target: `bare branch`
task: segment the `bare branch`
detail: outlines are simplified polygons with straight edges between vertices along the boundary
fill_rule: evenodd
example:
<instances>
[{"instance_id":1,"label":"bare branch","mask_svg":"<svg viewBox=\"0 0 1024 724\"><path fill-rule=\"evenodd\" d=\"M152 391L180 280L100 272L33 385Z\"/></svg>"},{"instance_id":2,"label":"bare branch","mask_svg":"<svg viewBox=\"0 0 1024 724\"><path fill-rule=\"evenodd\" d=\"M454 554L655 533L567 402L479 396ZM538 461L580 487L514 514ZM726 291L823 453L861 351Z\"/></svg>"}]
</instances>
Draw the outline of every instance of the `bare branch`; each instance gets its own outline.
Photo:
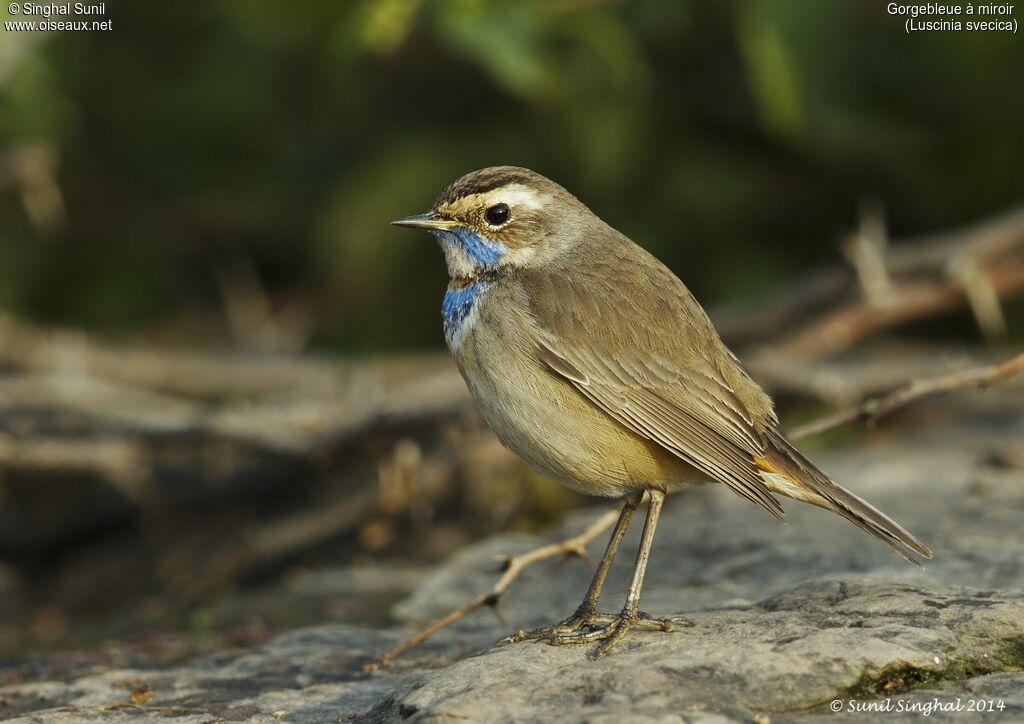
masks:
<instances>
[{"instance_id":1,"label":"bare branch","mask_svg":"<svg viewBox=\"0 0 1024 724\"><path fill-rule=\"evenodd\" d=\"M876 202L863 202L861 209L859 229L845 241L842 247L844 253L855 269L864 299L871 307L886 307L895 298L895 286L887 266L886 256L889 245L888 233L883 212L880 204Z\"/></svg>"},{"instance_id":2,"label":"bare branch","mask_svg":"<svg viewBox=\"0 0 1024 724\"><path fill-rule=\"evenodd\" d=\"M871 244L862 240L846 251L856 275L848 268L832 267L798 279L772 297L744 307L711 311L722 337L733 346L771 340L776 352L795 352L803 359L817 359L841 351L864 337L902 323L970 305L986 335L1001 330L1001 314L996 297L1004 297L1024 291L1024 205L959 229L920 237L898 239L887 245L877 239L883 233L880 218L864 217L858 236L876 236Z\"/></svg>"},{"instance_id":3,"label":"bare branch","mask_svg":"<svg viewBox=\"0 0 1024 724\"><path fill-rule=\"evenodd\" d=\"M872 398L842 411L794 428L787 435L792 439L801 439L859 421L871 423L923 397L968 387L983 388L1024 371L1024 352L998 364L911 381L887 394Z\"/></svg>"},{"instance_id":4,"label":"bare branch","mask_svg":"<svg viewBox=\"0 0 1024 724\"><path fill-rule=\"evenodd\" d=\"M582 533L562 541L546 545L520 555L508 557L502 567L503 573L491 590L474 598L458 609L436 620L411 637L382 655L379 659L364 668L368 671L376 670L386 665L405 652L420 645L440 631L475 611L486 606L494 607L515 580L530 566L555 557L567 555L587 559L586 546L613 525L619 516L619 509L606 512L587 527Z\"/></svg>"},{"instance_id":5,"label":"bare branch","mask_svg":"<svg viewBox=\"0 0 1024 724\"><path fill-rule=\"evenodd\" d=\"M811 361L838 353L867 336L903 323L959 308L966 304L966 295L962 283L954 279L939 283L927 283L898 287L893 302L883 307L873 307L859 302L848 305L812 322L800 331L774 348L773 352L801 361ZM1000 266L985 270L994 294L1008 296L1024 290L1024 262L1005 259Z\"/></svg>"},{"instance_id":6,"label":"bare branch","mask_svg":"<svg viewBox=\"0 0 1024 724\"><path fill-rule=\"evenodd\" d=\"M1006 336L1007 326L998 291L992 281L991 276L984 271L971 256L966 256L951 263L949 271L951 277L959 282L963 287L967 301L983 334L990 339Z\"/></svg>"}]
</instances>

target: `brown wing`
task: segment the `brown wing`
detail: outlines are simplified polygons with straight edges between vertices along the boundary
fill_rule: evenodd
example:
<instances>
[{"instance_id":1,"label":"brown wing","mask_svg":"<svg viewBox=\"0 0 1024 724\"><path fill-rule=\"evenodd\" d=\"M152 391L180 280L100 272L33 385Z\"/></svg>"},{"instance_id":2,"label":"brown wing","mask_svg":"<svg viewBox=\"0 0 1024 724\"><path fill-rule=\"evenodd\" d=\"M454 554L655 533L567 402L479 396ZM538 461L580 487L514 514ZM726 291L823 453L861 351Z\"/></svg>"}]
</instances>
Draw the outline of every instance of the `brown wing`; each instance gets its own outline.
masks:
<instances>
[{"instance_id":1,"label":"brown wing","mask_svg":"<svg viewBox=\"0 0 1024 724\"><path fill-rule=\"evenodd\" d=\"M716 480L767 509L781 521L785 513L764 482L754 460L766 450L762 430L776 419L769 399L746 374L720 341L707 317L682 283L666 268L629 241L624 246L603 263L592 260L568 274L555 271L534 273L524 283L538 328L538 354L548 367L576 387L586 398L629 430L658 444Z\"/></svg>"}]
</instances>

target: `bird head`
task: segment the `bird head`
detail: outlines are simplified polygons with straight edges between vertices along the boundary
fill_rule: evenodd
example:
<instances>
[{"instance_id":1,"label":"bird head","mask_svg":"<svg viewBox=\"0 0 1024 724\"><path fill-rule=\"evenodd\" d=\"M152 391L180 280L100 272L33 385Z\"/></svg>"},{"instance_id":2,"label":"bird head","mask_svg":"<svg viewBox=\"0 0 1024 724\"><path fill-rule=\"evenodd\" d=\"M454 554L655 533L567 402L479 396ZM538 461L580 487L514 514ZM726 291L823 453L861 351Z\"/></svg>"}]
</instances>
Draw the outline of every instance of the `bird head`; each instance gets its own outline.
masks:
<instances>
[{"instance_id":1,"label":"bird head","mask_svg":"<svg viewBox=\"0 0 1024 724\"><path fill-rule=\"evenodd\" d=\"M546 178L525 168L510 166L497 166L471 172L451 183L440 195L428 213L396 219L394 225L428 230L437 238L445 254L450 276L454 279L470 279L480 276L545 263L569 245L586 208L562 187Z\"/></svg>"}]
</instances>

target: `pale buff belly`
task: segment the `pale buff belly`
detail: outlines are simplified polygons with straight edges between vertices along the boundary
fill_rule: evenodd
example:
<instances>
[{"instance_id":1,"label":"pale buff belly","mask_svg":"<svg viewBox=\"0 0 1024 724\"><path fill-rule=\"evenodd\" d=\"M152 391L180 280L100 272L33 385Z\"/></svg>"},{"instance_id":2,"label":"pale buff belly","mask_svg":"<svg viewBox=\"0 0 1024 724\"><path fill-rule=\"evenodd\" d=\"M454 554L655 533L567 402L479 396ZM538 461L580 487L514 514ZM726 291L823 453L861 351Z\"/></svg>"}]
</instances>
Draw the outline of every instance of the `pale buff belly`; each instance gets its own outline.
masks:
<instances>
[{"instance_id":1,"label":"pale buff belly","mask_svg":"<svg viewBox=\"0 0 1024 724\"><path fill-rule=\"evenodd\" d=\"M454 352L455 358L483 417L505 446L520 456L535 470L584 494L617 497L649 487L673 490L701 481L701 475L690 466L658 446L631 433L595 407L568 383L552 374L532 354L527 344L517 344L516 338L477 326Z\"/></svg>"}]
</instances>

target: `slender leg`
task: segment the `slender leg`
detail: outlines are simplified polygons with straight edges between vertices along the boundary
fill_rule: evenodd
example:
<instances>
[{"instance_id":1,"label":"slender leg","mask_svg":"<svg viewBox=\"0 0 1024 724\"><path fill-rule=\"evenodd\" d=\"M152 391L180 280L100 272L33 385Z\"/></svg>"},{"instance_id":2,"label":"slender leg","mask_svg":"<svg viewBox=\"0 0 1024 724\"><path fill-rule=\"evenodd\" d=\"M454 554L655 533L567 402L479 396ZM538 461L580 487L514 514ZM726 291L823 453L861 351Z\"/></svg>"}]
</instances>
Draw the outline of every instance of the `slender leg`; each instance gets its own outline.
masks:
<instances>
[{"instance_id":1,"label":"slender leg","mask_svg":"<svg viewBox=\"0 0 1024 724\"><path fill-rule=\"evenodd\" d=\"M530 639L552 639L564 634L577 631L598 618L608 619L597 614L597 607L603 587L616 555L642 497L641 493L626 498L605 550L582 602L574 614L558 624L537 629L529 632L520 631L503 640L504 643L513 643Z\"/></svg>"},{"instance_id":2,"label":"slender leg","mask_svg":"<svg viewBox=\"0 0 1024 724\"><path fill-rule=\"evenodd\" d=\"M657 524L663 507L665 496L664 492L652 490L650 494L650 502L635 565L633 577L631 582L623 612L635 617L638 611L640 594L648 562Z\"/></svg>"},{"instance_id":3,"label":"slender leg","mask_svg":"<svg viewBox=\"0 0 1024 724\"><path fill-rule=\"evenodd\" d=\"M667 631L672 631L675 625L693 625L686 618L656 619L647 616L639 611L640 594L654 536L658 521L664 503L665 493L651 489L649 506L632 579L626 601L621 613L602 627L560 636L553 638L551 642L557 644L584 643L595 641L602 642L593 654L594 658L598 658L608 653L621 639L628 630L635 625Z\"/></svg>"},{"instance_id":4,"label":"slender leg","mask_svg":"<svg viewBox=\"0 0 1024 724\"><path fill-rule=\"evenodd\" d=\"M638 618L640 594L657 525L664 502L665 492L651 490L650 501L635 566L626 601L618 621L612 624L612 630L593 653L595 659L607 654Z\"/></svg>"},{"instance_id":5,"label":"slender leg","mask_svg":"<svg viewBox=\"0 0 1024 724\"><path fill-rule=\"evenodd\" d=\"M604 553L601 559L582 602L574 617L580 618L595 615L602 590L619 548L627 532L635 512L641 501L642 494L638 494L625 499L619 518L614 527Z\"/></svg>"}]
</instances>

